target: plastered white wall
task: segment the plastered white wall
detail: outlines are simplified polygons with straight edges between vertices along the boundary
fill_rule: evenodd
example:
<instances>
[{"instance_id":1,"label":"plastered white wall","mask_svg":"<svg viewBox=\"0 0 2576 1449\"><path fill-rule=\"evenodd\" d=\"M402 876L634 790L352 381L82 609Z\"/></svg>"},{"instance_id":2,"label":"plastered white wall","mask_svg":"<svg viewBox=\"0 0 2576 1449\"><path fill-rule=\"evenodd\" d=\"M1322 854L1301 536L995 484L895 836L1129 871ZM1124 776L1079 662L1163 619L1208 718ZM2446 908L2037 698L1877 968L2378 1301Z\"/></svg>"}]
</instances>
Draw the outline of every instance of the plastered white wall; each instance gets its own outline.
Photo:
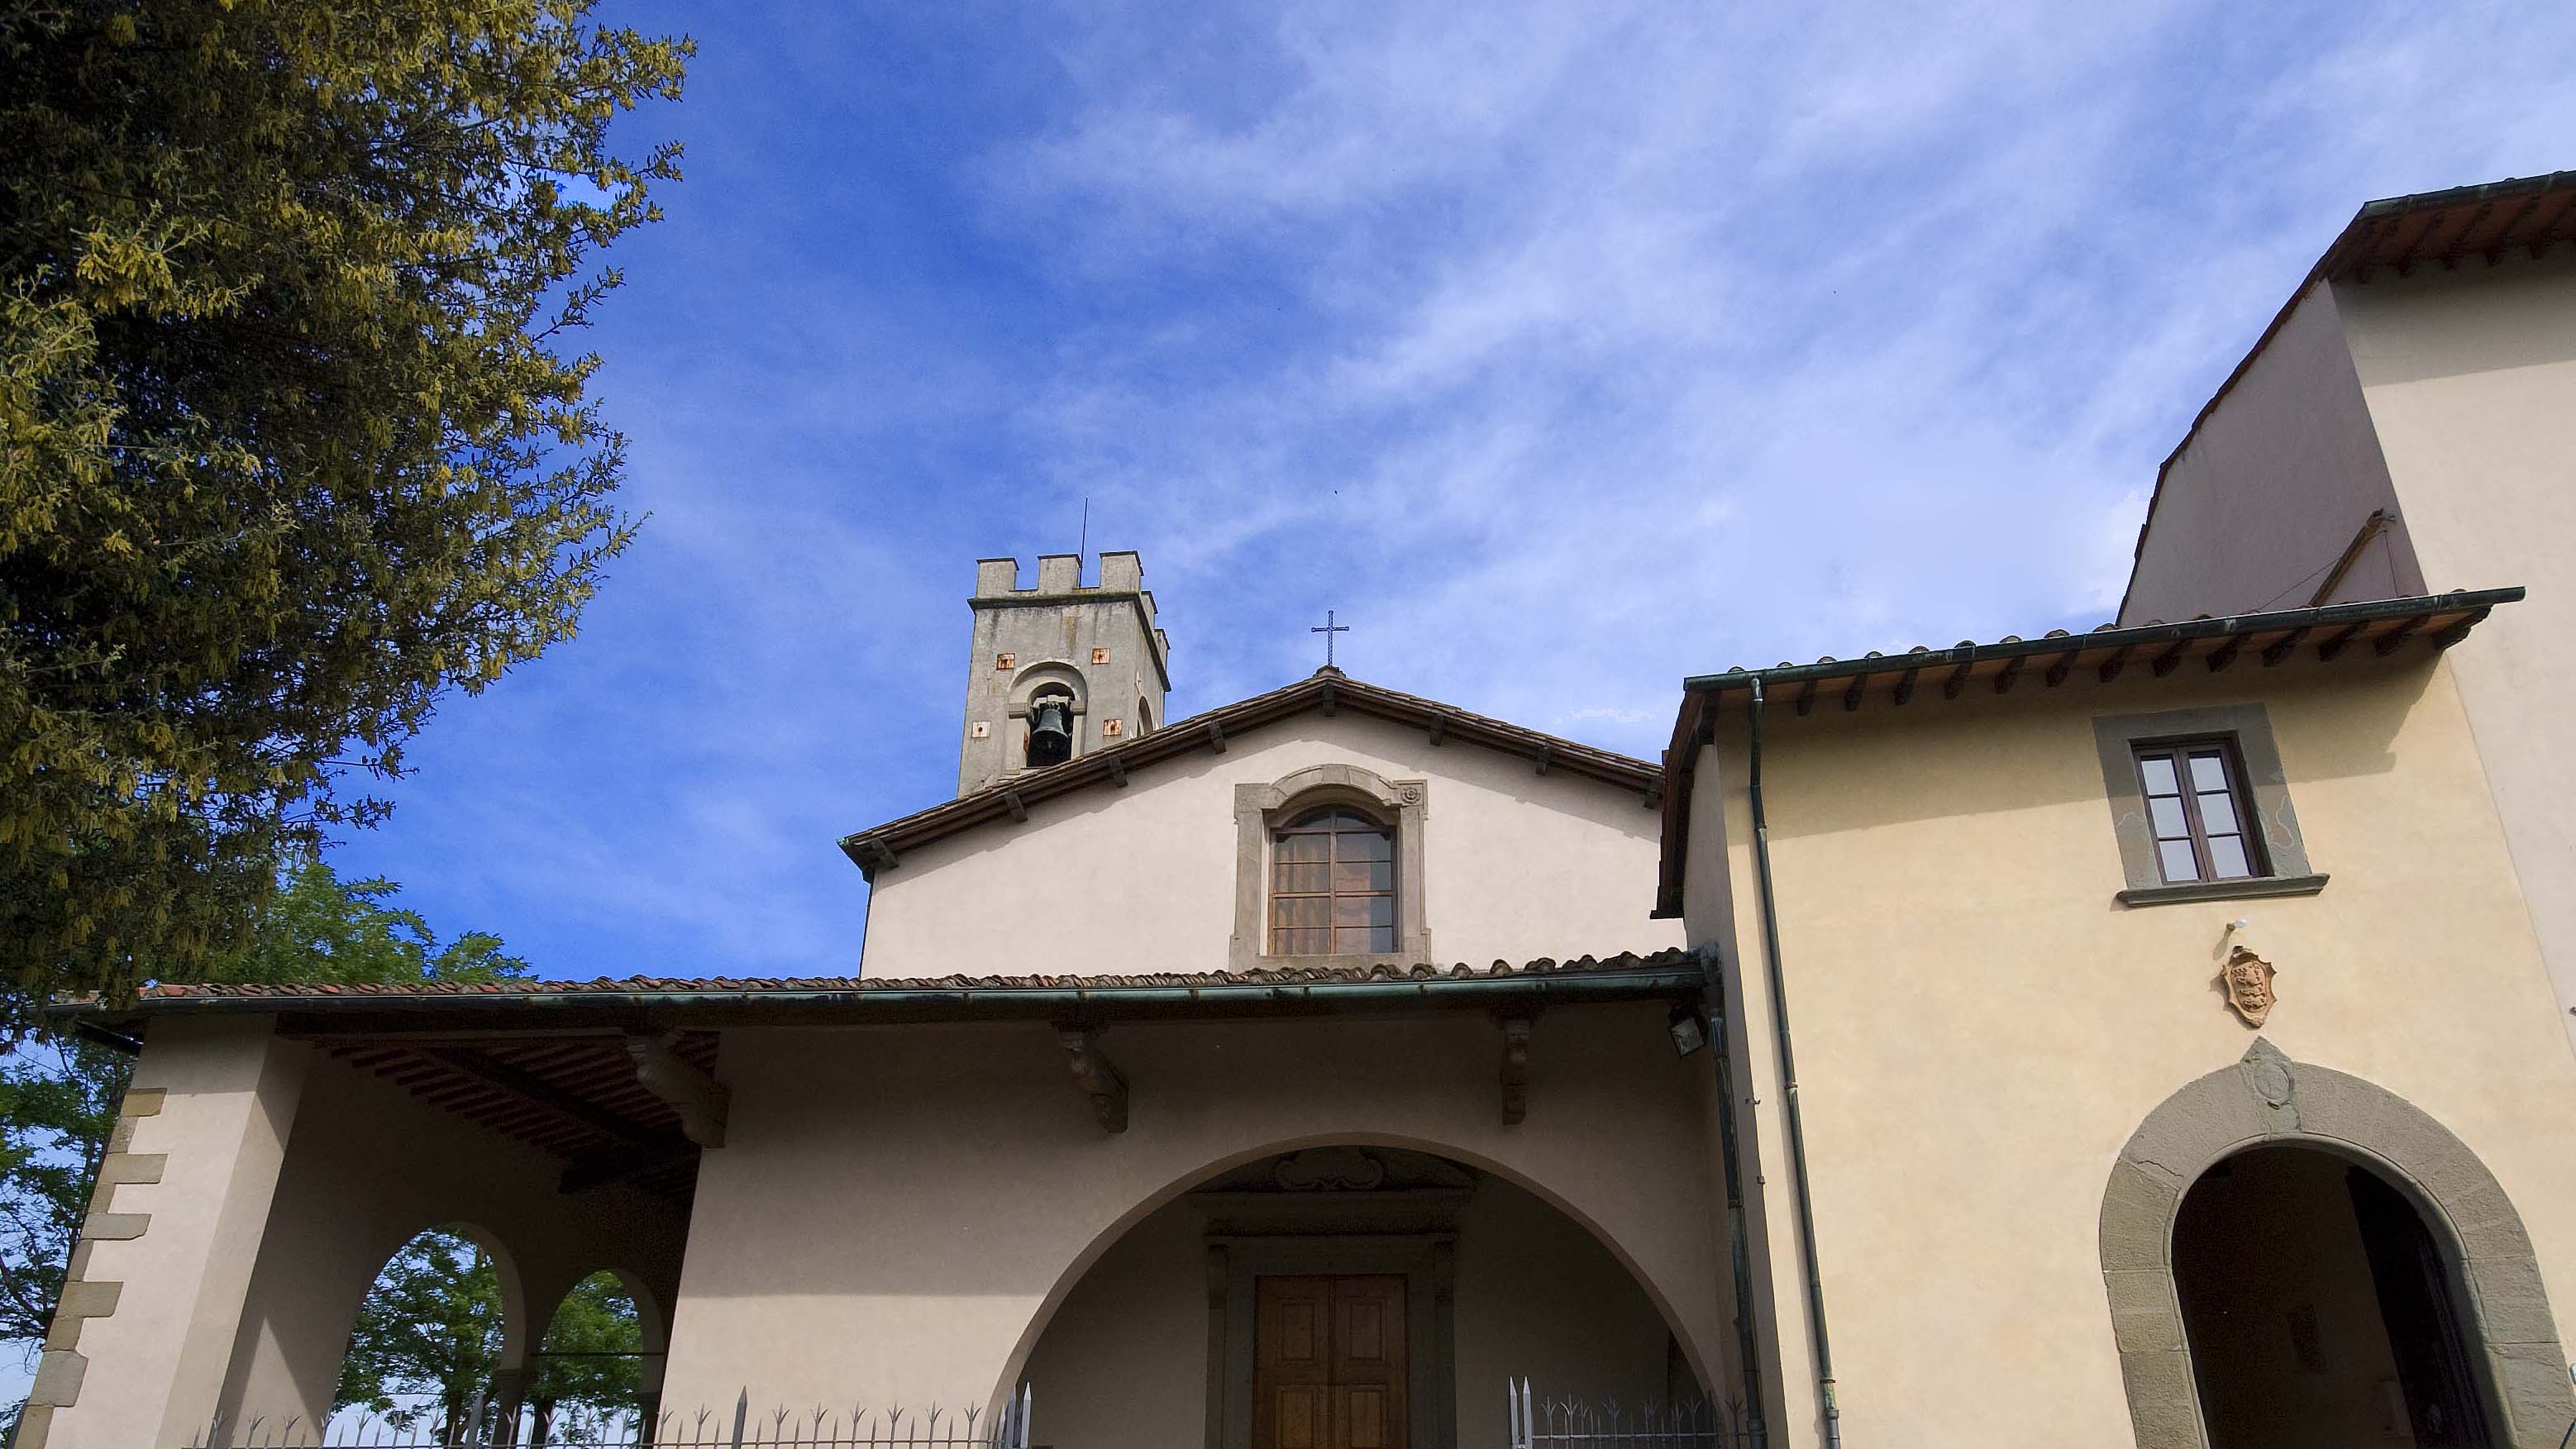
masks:
<instances>
[{"instance_id":1,"label":"plastered white wall","mask_svg":"<svg viewBox=\"0 0 2576 1449\"><path fill-rule=\"evenodd\" d=\"M48 1449L161 1449L204 1427L214 1414L232 1340L309 1063L304 1048L273 1039L269 1017L173 1022L159 1029L136 1064L130 1091L165 1093L159 1111L138 1121L127 1152L165 1157L158 1182L118 1185L106 1205L110 1213L149 1217L139 1236L93 1243L84 1277L121 1285L115 1313L84 1323L78 1348L88 1361L78 1401L52 1416Z\"/></svg>"},{"instance_id":2,"label":"plastered white wall","mask_svg":"<svg viewBox=\"0 0 2576 1449\"><path fill-rule=\"evenodd\" d=\"M327 1413L354 1320L370 1284L396 1250L422 1231L440 1227L464 1230L492 1252L504 1286L505 1368L523 1362L565 1292L587 1275L606 1268L632 1274L658 1304L669 1305L677 1287L687 1219L684 1206L616 1184L570 1196L557 1191L563 1162L421 1102L390 1083L325 1058L313 1064L255 1261L226 1375L223 1406L236 1421L262 1415L272 1424Z\"/></svg>"},{"instance_id":3,"label":"plastered white wall","mask_svg":"<svg viewBox=\"0 0 2576 1449\"><path fill-rule=\"evenodd\" d=\"M1073 975L1224 970L1234 926L1236 835L1233 790L1238 783L1267 784L1313 764L1352 763L1391 779L1429 780L1424 908L1439 964L1656 951L1682 942L1678 922L1651 920L1659 816L1635 793L1559 772L1541 776L1529 761L1455 741L1433 747L1421 731L1355 715L1309 714L1230 739L1225 752L1201 751L1134 771L1126 788L1104 786L1030 805L1028 822L998 821L904 854L898 866L877 872L870 901L864 974L877 977L1047 973Z\"/></svg>"},{"instance_id":4,"label":"plastered white wall","mask_svg":"<svg viewBox=\"0 0 2576 1449\"><path fill-rule=\"evenodd\" d=\"M1117 1025L1103 1042L1131 1083L1130 1129L1113 1137L1097 1127L1044 1024L729 1032L721 1067L734 1092L728 1146L706 1154L678 1308L665 1404L686 1413L696 1404L845 1402L855 1395L984 1404L1017 1372L1066 1294L1129 1228L1197 1182L1252 1159L1326 1141L1399 1146L1448 1156L1532 1189L1600 1235L1676 1325L1692 1369L1716 1380L1727 1341L1723 1216L1708 1190L1702 1073L1673 1054L1660 1006L1560 1007L1537 1021L1527 1121L1507 1128L1500 1118L1498 1030L1479 1012L1382 1019Z\"/></svg>"}]
</instances>

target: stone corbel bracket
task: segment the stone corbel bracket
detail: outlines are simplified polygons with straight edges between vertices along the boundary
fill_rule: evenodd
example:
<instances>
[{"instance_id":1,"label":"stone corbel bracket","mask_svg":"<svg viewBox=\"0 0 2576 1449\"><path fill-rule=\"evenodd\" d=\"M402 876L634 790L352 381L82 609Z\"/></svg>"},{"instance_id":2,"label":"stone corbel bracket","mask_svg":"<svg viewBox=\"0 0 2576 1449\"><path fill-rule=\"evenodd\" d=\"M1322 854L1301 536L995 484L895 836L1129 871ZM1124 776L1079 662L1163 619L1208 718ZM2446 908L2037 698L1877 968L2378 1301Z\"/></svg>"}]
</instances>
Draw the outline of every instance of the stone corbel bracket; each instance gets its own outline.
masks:
<instances>
[{"instance_id":1,"label":"stone corbel bracket","mask_svg":"<svg viewBox=\"0 0 2576 1449\"><path fill-rule=\"evenodd\" d=\"M1129 1117L1129 1086L1124 1076L1097 1043L1101 1028L1066 1024L1057 1029L1075 1083L1089 1100L1095 1118L1105 1133L1116 1134L1126 1131Z\"/></svg>"},{"instance_id":2,"label":"stone corbel bracket","mask_svg":"<svg viewBox=\"0 0 2576 1449\"><path fill-rule=\"evenodd\" d=\"M678 1113L684 1136L701 1147L718 1149L725 1143L730 1094L725 1086L678 1055L667 1037L629 1035L624 1042L640 1084Z\"/></svg>"}]
</instances>

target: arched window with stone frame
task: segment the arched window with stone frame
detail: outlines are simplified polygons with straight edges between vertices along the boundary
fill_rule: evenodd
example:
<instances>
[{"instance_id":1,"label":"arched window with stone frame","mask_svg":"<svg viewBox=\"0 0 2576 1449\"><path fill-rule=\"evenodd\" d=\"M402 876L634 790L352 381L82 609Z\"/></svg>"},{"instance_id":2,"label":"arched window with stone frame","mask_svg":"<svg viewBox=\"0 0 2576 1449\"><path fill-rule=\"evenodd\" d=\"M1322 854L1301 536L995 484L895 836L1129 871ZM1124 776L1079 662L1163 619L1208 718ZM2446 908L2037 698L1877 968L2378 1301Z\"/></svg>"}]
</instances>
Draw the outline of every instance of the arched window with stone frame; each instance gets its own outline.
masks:
<instances>
[{"instance_id":1,"label":"arched window with stone frame","mask_svg":"<svg viewBox=\"0 0 2576 1449\"><path fill-rule=\"evenodd\" d=\"M1358 765L1311 766L1266 785L1237 785L1235 795L1238 836L1236 921L1229 962L1236 969L1294 963L1412 965L1430 961L1430 940L1424 909L1424 823L1427 818L1427 781L1390 781Z\"/></svg>"}]
</instances>

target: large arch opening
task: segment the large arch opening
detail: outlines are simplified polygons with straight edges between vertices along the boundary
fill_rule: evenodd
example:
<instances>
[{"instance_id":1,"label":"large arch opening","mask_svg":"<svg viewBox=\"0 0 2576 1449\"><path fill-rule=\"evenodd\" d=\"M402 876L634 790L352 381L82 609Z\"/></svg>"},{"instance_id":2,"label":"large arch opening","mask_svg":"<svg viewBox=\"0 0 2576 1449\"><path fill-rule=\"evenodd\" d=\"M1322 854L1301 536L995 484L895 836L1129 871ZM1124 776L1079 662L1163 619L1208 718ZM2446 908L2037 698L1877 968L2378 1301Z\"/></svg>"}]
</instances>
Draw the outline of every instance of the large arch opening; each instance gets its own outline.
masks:
<instances>
[{"instance_id":1,"label":"large arch opening","mask_svg":"<svg viewBox=\"0 0 2576 1449\"><path fill-rule=\"evenodd\" d=\"M452 1224L420 1232L397 1249L375 1276L357 1310L333 1393L330 1417L351 1433L378 1427L435 1441L460 1437L486 1404L497 1372L519 1362L525 1351L524 1297L515 1264L491 1234L471 1224Z\"/></svg>"},{"instance_id":2,"label":"large arch opening","mask_svg":"<svg viewBox=\"0 0 2576 1449\"><path fill-rule=\"evenodd\" d=\"M563 1442L626 1442L657 1409L662 1362L659 1315L642 1285L629 1275L603 1269L578 1281L559 1302L530 1360L518 1420L516 1441L533 1449Z\"/></svg>"},{"instance_id":3,"label":"large arch opening","mask_svg":"<svg viewBox=\"0 0 2576 1449\"><path fill-rule=\"evenodd\" d=\"M1059 1449L1119 1449L1137 1443L1223 1444L1231 1449L1320 1449L1337 1444L1422 1449L1505 1441L1507 1379L1529 1378L1542 1394L1634 1405L1704 1398L1689 1355L1653 1294L1595 1232L1523 1185L1453 1158L1414 1148L1331 1143L1241 1160L1178 1191L1116 1232L1061 1295L1025 1359L1040 1438Z\"/></svg>"},{"instance_id":4,"label":"large arch opening","mask_svg":"<svg viewBox=\"0 0 2576 1449\"><path fill-rule=\"evenodd\" d=\"M2172 1252L2175 1286L2210 1449L2331 1449L2355 1443L2413 1445L2421 1449L2485 1449L2494 1443L2474 1367L2477 1348L2436 1233L2409 1196L2368 1166L2313 1145L2276 1142L2215 1162L2186 1192L2174 1222Z\"/></svg>"}]
</instances>

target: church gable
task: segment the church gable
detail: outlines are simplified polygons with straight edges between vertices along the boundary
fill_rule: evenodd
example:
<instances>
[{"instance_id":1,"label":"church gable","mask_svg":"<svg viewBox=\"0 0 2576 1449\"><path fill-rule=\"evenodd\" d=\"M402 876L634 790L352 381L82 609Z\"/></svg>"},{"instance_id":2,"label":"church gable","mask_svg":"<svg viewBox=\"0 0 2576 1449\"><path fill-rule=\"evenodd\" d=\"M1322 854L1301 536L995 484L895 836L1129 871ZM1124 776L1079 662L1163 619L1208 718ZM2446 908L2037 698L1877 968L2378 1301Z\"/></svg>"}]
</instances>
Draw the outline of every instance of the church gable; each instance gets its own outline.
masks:
<instances>
[{"instance_id":1,"label":"church gable","mask_svg":"<svg viewBox=\"0 0 2576 1449\"><path fill-rule=\"evenodd\" d=\"M841 848L873 884L863 954L867 976L1106 976L1318 968L1341 974L1484 962L1646 953L1682 944L1678 926L1648 919L1663 774L1656 765L1354 679L1331 665L1282 688L1159 726L1171 652L1134 553L1105 553L1096 585L1073 556L1042 557L1027 589L1013 559L979 561L956 799L842 839Z\"/></svg>"},{"instance_id":2,"label":"church gable","mask_svg":"<svg viewBox=\"0 0 2576 1449\"><path fill-rule=\"evenodd\" d=\"M1144 737L1104 742L1105 748L1046 767L999 773L998 782L960 794L957 799L842 838L840 849L873 880L878 869L899 864L906 852L996 819L1024 820L1032 804L1083 790L1126 787L1131 771L1197 752L1223 754L1234 740L1310 713L1330 720L1346 711L1419 731L1435 747L1452 743L1499 752L1524 763L1535 772L1585 779L1634 795L1648 810L1661 806L1663 771L1650 763L1354 679L1329 667L1297 683L1190 717Z\"/></svg>"},{"instance_id":3,"label":"church gable","mask_svg":"<svg viewBox=\"0 0 2576 1449\"><path fill-rule=\"evenodd\" d=\"M1648 920L1657 835L1660 771L1639 762L1351 680L1334 672L1176 724L1170 729L920 813L843 842L874 882L865 949L867 975L1189 973L1305 965L1389 968L1653 951L1681 943L1678 925Z\"/></svg>"}]
</instances>

